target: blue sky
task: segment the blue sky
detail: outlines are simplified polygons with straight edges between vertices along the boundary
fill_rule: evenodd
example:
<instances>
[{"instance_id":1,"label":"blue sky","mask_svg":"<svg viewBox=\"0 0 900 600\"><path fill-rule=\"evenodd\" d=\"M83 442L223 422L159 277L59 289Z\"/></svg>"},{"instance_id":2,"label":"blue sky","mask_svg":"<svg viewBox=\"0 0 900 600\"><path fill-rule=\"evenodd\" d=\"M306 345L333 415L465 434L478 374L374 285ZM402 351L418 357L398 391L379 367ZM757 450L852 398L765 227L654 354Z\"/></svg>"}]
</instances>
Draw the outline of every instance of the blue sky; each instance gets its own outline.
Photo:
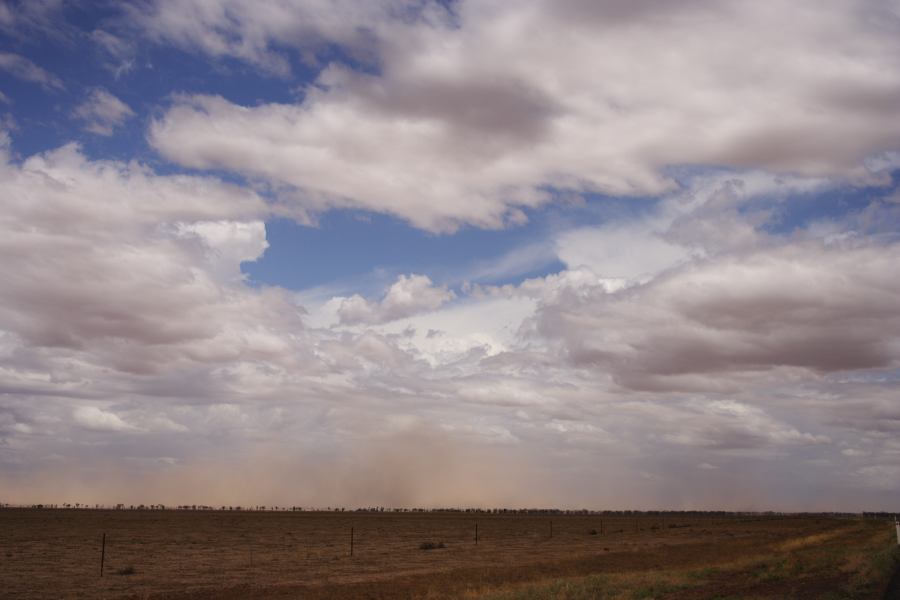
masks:
<instances>
[{"instance_id":1,"label":"blue sky","mask_svg":"<svg viewBox=\"0 0 900 600\"><path fill-rule=\"evenodd\" d=\"M499 1L146 0L118 3L49 1L0 3L0 132L2 139L0 349L0 489L17 489L16 501L88 495L100 502L164 493L169 502L440 505L542 504L629 508L889 509L900 495L896 370L900 367L897 261L900 256L900 12L887 0L816 5L777 0L764 7L747 4ZM365 482L369 462L413 446L437 467L399 463L388 476L410 481L403 496ZM196 475L226 483L236 456L255 478L253 499L222 484L210 499ZM285 483L284 473L301 471L330 491L327 498ZM461 464L474 460L496 485L477 494ZM85 485L105 450L115 449L101 485ZM752 476L769 495L745 495L740 474Z\"/></svg>"}]
</instances>

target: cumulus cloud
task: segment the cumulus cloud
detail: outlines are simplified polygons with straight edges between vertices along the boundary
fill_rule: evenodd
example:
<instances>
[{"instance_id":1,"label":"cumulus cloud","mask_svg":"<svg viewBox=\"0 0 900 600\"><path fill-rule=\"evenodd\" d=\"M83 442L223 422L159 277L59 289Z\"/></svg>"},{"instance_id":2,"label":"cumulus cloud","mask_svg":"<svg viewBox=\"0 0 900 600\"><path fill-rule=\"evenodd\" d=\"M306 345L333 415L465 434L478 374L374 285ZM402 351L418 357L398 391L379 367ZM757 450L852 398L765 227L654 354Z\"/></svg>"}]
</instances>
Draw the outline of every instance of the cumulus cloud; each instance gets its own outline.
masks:
<instances>
[{"instance_id":1,"label":"cumulus cloud","mask_svg":"<svg viewBox=\"0 0 900 600\"><path fill-rule=\"evenodd\" d=\"M37 65L27 58L17 54L6 52L0 52L0 69L7 71L18 78L38 84L48 90L61 90L65 87L62 81L56 76Z\"/></svg>"},{"instance_id":2,"label":"cumulus cloud","mask_svg":"<svg viewBox=\"0 0 900 600\"><path fill-rule=\"evenodd\" d=\"M396 282L392 284L380 301L370 301L357 294L340 300L337 314L342 324L377 324L408 317L421 312L433 311L455 298L455 293L444 286L435 286L428 276L414 275L400 275Z\"/></svg>"},{"instance_id":3,"label":"cumulus cloud","mask_svg":"<svg viewBox=\"0 0 900 600\"><path fill-rule=\"evenodd\" d=\"M530 2L459 2L442 19L373 17L370 32L377 41L379 68L373 76L332 62L298 103L243 107L216 96L183 96L150 128L150 142L167 157L189 167L232 169L286 186L299 207L313 212L335 207L354 207L397 215L424 229L449 230L466 223L488 228L522 220L522 210L555 200L549 190L633 195L658 194L676 186L666 170L673 166L716 164L740 168L760 167L783 173L873 180L862 159L896 148L900 140L895 108L900 105L900 45L896 19L878 19L879 4L831 2L811 7L788 1L768 4L690 2L633 9L616 2ZM206 50L256 62L288 37L283 32L302 25L339 44L346 38L329 25L308 16L315 3L277 4L281 27L271 26L272 11L245 11L239 1L213 11L159 5L153 18L180 36L191 30ZM247 19L228 19L229 10ZM414 13L441 13L440 7ZM347 23L355 23L356 4ZM226 31L236 35L226 43Z\"/></svg>"},{"instance_id":4,"label":"cumulus cloud","mask_svg":"<svg viewBox=\"0 0 900 600\"><path fill-rule=\"evenodd\" d=\"M239 265L222 266L222 256L237 263L256 258L265 247L264 228L259 220L269 211L257 195L212 179L181 176L159 177L140 165L89 161L73 145L32 157L19 166L6 162L0 167L4 180L2 225L7 234L0 243L5 258L0 327L33 348L48 347L81 352L92 361L126 371L153 372L165 364L220 359L243 351L269 353L277 320L271 321L273 330L254 320L271 311L289 320L295 312L276 291L254 292L231 284ZM251 324L252 336L240 323Z\"/></svg>"},{"instance_id":5,"label":"cumulus cloud","mask_svg":"<svg viewBox=\"0 0 900 600\"><path fill-rule=\"evenodd\" d=\"M134 111L126 104L103 88L92 89L84 102L75 108L73 115L78 119L84 122L85 129L95 134L107 136L112 135L114 128L121 125L128 119L135 115Z\"/></svg>"}]
</instances>

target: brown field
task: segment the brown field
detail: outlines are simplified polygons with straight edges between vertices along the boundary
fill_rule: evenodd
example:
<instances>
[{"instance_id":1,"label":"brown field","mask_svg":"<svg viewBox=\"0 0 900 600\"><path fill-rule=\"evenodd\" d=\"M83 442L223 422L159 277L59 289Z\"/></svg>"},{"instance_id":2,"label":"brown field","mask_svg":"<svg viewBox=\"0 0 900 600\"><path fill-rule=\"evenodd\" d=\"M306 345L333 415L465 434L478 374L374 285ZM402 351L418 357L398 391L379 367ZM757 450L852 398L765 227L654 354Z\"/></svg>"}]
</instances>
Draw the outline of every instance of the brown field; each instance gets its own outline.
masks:
<instances>
[{"instance_id":1,"label":"brown field","mask_svg":"<svg viewBox=\"0 0 900 600\"><path fill-rule=\"evenodd\" d=\"M501 600L607 598L882 598L898 557L891 522L807 516L788 517L604 516L541 516L450 513L364 513L49 510L0 509L0 597L12 599L75 598L233 599L242 598L461 598ZM104 577L99 576L102 532L107 539ZM420 549L424 542L443 543L444 548ZM350 529L354 531L354 555L350 556ZM474 522L478 521L479 543L474 543Z\"/></svg>"}]
</instances>

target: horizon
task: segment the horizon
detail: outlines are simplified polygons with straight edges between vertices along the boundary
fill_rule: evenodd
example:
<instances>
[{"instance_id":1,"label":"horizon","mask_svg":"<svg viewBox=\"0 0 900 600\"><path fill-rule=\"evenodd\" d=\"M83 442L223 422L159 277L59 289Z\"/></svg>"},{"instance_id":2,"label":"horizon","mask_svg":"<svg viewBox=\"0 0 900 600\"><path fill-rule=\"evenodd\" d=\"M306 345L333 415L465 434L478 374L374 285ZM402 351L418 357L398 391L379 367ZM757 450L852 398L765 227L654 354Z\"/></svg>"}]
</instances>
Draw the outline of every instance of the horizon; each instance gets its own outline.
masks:
<instances>
[{"instance_id":1,"label":"horizon","mask_svg":"<svg viewBox=\"0 0 900 600\"><path fill-rule=\"evenodd\" d=\"M527 507L466 507L462 506L408 507L365 506L354 507L332 506L259 506L189 504L181 505L147 504L131 505L119 504L48 503L14 504L0 502L0 509L130 511L276 512L335 513L371 513L408 514L443 513L485 515L568 516L601 515L617 516L642 515L702 515L811 516L859 516L863 518L896 519L900 516L896 512L880 510L844 511L788 511L747 509L743 510L699 509L646 509L640 510L626 509Z\"/></svg>"}]
</instances>

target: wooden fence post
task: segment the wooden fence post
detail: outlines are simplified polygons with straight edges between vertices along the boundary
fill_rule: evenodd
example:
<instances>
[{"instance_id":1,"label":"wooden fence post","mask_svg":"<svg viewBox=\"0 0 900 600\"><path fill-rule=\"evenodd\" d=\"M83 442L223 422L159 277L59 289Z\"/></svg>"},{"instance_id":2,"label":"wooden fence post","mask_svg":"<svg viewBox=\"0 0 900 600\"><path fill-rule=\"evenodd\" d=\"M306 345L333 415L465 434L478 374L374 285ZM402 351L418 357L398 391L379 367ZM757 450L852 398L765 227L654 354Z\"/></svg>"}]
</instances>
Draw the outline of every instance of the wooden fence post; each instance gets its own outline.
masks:
<instances>
[{"instance_id":1,"label":"wooden fence post","mask_svg":"<svg viewBox=\"0 0 900 600\"><path fill-rule=\"evenodd\" d=\"M100 577L102 577L104 572L105 552L105 539L106 537L105 532L102 535L101 557L100 566Z\"/></svg>"}]
</instances>

